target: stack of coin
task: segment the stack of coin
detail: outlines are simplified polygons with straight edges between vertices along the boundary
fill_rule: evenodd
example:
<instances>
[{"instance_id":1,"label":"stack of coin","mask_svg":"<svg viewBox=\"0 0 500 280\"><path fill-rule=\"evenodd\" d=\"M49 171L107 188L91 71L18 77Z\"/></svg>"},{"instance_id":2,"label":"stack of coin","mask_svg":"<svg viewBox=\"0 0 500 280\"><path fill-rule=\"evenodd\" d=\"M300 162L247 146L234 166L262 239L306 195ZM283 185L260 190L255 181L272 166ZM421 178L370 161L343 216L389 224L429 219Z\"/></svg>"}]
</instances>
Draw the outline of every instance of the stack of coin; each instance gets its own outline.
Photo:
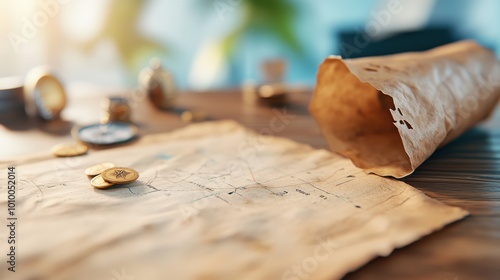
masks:
<instances>
[{"instance_id":1,"label":"stack of coin","mask_svg":"<svg viewBox=\"0 0 500 280\"><path fill-rule=\"evenodd\" d=\"M114 185L114 184L108 182L103 179L102 175L98 175L94 177L93 177L91 181L91 185L95 188L99 189L103 189L108 188Z\"/></svg>"},{"instance_id":2,"label":"stack of coin","mask_svg":"<svg viewBox=\"0 0 500 280\"><path fill-rule=\"evenodd\" d=\"M94 165L86 169L85 172L86 175L92 178L90 183L94 188L103 189L108 188L116 184L125 184L130 183L136 181L139 177L138 172L130 168L124 167L116 167L114 163L109 162L105 162L100 164Z\"/></svg>"},{"instance_id":3,"label":"stack of coin","mask_svg":"<svg viewBox=\"0 0 500 280\"><path fill-rule=\"evenodd\" d=\"M13 77L6 77L4 78L0 78L0 115L11 114L24 115L24 107L25 105L23 93L23 82L21 78Z\"/></svg>"},{"instance_id":4,"label":"stack of coin","mask_svg":"<svg viewBox=\"0 0 500 280\"><path fill-rule=\"evenodd\" d=\"M115 167L116 166L114 163L110 162L104 162L106 163L97 164L89 167L85 170L85 174L90 177L94 177L101 174L104 170Z\"/></svg>"},{"instance_id":5,"label":"stack of coin","mask_svg":"<svg viewBox=\"0 0 500 280\"><path fill-rule=\"evenodd\" d=\"M122 97L109 97L104 99L101 104L102 110L101 123L105 124L109 122L130 122L131 108L127 99Z\"/></svg>"}]
</instances>

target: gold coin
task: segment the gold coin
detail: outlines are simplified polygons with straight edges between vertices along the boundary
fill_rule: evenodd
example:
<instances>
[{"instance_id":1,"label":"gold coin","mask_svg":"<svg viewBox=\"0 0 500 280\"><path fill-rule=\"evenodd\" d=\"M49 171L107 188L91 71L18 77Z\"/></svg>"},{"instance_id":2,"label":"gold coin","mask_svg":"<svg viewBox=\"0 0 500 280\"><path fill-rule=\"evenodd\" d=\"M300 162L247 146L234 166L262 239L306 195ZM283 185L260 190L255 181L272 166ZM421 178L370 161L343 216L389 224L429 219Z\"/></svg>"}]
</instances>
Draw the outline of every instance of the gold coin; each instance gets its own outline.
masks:
<instances>
[{"instance_id":1,"label":"gold coin","mask_svg":"<svg viewBox=\"0 0 500 280\"><path fill-rule=\"evenodd\" d=\"M102 189L110 187L115 185L109 182L105 181L101 175L96 175L91 181L91 185L95 188Z\"/></svg>"},{"instance_id":2,"label":"gold coin","mask_svg":"<svg viewBox=\"0 0 500 280\"><path fill-rule=\"evenodd\" d=\"M79 156L84 154L88 151L88 147L85 145L77 143L78 144L60 144L53 147L52 150L53 155L54 155L58 157L70 157Z\"/></svg>"},{"instance_id":3,"label":"gold coin","mask_svg":"<svg viewBox=\"0 0 500 280\"><path fill-rule=\"evenodd\" d=\"M96 176L100 174L105 170L117 166L113 163L109 162L104 162L106 163L97 164L89 167L85 170L85 174L88 176Z\"/></svg>"},{"instance_id":4,"label":"gold coin","mask_svg":"<svg viewBox=\"0 0 500 280\"><path fill-rule=\"evenodd\" d=\"M111 183L118 184L124 184L132 182L138 179L139 175L138 172L130 168L120 167L115 167L104 170L101 174L104 180Z\"/></svg>"}]
</instances>

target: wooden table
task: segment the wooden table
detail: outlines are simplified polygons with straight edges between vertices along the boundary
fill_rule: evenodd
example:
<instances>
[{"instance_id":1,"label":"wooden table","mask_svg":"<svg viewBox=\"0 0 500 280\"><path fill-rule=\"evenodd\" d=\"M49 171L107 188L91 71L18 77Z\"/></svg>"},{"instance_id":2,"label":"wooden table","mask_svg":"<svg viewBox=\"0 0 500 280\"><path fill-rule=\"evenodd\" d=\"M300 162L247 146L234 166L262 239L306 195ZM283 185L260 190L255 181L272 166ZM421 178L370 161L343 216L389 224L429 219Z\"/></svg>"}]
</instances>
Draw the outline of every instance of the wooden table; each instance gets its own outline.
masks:
<instances>
[{"instance_id":1,"label":"wooden table","mask_svg":"<svg viewBox=\"0 0 500 280\"><path fill-rule=\"evenodd\" d=\"M354 272L346 276L346 279L437 279L441 280L484 279L500 279L500 115L498 112L495 117L487 123L470 131L457 140L438 151L412 175L403 180L424 192L428 195L450 205L459 206L470 211L471 216L423 239L396 251L388 257L380 257ZM137 98L133 105L133 120L139 126L141 135L168 131L185 125L178 116L184 110L204 110L212 120L225 119L233 119L254 130L290 138L300 142L307 143L317 148L327 148L327 144L309 113L307 107L311 94L307 92L293 94L286 106L274 108L255 104L244 104L238 90L197 93L185 93L180 96L177 108L171 111L160 111L151 106L148 101ZM102 93L83 92L72 97L64 115L66 121L58 124L46 124L20 117L1 117L0 122L0 159L46 150L55 144L72 140L69 131L74 123L83 124L99 121L99 102L103 97ZM277 117L287 125L276 127L271 121Z\"/></svg>"}]
</instances>

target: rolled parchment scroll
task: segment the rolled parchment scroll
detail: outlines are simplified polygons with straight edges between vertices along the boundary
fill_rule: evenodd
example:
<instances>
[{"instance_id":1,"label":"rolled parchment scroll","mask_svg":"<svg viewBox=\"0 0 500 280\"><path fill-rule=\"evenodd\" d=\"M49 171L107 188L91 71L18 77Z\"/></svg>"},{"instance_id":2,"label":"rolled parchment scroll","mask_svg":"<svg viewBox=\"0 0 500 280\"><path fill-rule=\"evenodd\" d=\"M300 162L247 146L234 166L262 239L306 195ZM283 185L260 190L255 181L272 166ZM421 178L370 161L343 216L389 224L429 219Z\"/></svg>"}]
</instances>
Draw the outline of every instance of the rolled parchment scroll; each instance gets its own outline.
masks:
<instances>
[{"instance_id":1,"label":"rolled parchment scroll","mask_svg":"<svg viewBox=\"0 0 500 280\"><path fill-rule=\"evenodd\" d=\"M490 115L498 102L500 95L500 65L493 52L471 41L462 41L419 53L408 53L386 56L343 60L339 57L332 56L326 59L320 67L315 92L310 105L310 110L333 151L341 154L351 159L355 165L371 173L399 178L409 175L438 148L456 138L465 131Z\"/></svg>"}]
</instances>

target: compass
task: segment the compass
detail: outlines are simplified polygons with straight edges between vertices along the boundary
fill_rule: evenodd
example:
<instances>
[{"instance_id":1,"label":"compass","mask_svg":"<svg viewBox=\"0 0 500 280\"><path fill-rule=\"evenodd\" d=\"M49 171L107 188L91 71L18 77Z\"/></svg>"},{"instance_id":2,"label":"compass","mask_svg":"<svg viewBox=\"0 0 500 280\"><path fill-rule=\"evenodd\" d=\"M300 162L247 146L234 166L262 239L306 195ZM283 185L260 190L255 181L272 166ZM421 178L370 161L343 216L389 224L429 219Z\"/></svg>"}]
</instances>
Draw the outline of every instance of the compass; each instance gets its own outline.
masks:
<instances>
[{"instance_id":1,"label":"compass","mask_svg":"<svg viewBox=\"0 0 500 280\"><path fill-rule=\"evenodd\" d=\"M99 123L76 128L74 129L73 133L74 137L78 138L82 142L95 145L112 145L125 143L130 141L136 138L138 134L138 130L136 126L129 123L119 122L108 122L110 123L103 124Z\"/></svg>"}]
</instances>

